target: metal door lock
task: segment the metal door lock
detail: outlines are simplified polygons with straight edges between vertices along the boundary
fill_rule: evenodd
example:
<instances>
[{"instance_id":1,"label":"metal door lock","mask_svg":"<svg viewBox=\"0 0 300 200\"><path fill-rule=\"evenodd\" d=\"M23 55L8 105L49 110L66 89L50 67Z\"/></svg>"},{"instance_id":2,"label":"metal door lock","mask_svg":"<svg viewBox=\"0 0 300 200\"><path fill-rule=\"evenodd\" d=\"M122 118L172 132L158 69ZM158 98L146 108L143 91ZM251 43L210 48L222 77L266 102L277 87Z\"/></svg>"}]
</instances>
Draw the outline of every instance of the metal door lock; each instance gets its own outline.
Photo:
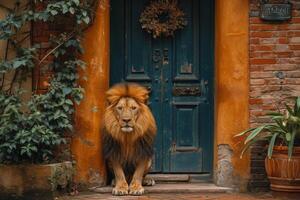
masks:
<instances>
[{"instance_id":1,"label":"metal door lock","mask_svg":"<svg viewBox=\"0 0 300 200\"><path fill-rule=\"evenodd\" d=\"M160 62L162 58L160 57L162 57L161 52L161 50L159 49L154 49L152 57L154 63L156 63ZM159 66L157 65L156 65L157 67Z\"/></svg>"},{"instance_id":2,"label":"metal door lock","mask_svg":"<svg viewBox=\"0 0 300 200\"><path fill-rule=\"evenodd\" d=\"M169 63L169 52L168 48L164 48L163 51L163 65L168 65Z\"/></svg>"}]
</instances>

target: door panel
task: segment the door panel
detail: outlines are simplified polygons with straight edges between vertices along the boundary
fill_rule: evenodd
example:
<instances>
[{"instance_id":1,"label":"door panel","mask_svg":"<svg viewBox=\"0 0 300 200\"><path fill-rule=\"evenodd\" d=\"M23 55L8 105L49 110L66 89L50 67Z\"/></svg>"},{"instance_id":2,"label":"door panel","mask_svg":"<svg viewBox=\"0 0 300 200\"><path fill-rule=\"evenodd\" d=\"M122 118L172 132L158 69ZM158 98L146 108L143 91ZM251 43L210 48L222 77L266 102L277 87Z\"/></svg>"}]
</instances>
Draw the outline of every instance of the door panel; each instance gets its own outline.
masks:
<instances>
[{"instance_id":1,"label":"door panel","mask_svg":"<svg viewBox=\"0 0 300 200\"><path fill-rule=\"evenodd\" d=\"M150 1L146 0L133 1L129 0L112 0L111 5L112 9L111 16L111 84L123 81L139 83L147 87L151 91L149 105L155 117L158 127L157 137L155 143L155 155L153 159L153 172L180 173L211 173L213 144L212 140L213 130L213 30L213 4L211 0L178 0L179 7L185 12L188 25L182 30L177 31L174 37L152 39L151 35L142 30L139 21L140 14Z\"/></svg>"},{"instance_id":2,"label":"door panel","mask_svg":"<svg viewBox=\"0 0 300 200\"><path fill-rule=\"evenodd\" d=\"M176 60L173 78L174 81L199 81L199 39L199 0L188 0L187 2L179 1L180 6L186 15L187 25L184 29L177 33L176 34L176 40L173 41L175 42Z\"/></svg>"}]
</instances>

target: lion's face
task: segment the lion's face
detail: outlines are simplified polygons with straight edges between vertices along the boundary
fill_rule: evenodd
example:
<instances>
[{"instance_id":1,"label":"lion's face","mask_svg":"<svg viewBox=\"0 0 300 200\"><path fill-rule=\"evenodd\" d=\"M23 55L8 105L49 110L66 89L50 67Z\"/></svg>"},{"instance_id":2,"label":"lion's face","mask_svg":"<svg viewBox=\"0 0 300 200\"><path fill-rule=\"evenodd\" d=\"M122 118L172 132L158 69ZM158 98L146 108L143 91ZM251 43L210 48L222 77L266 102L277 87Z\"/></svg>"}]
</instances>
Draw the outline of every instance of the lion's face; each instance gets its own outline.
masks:
<instances>
[{"instance_id":1,"label":"lion's face","mask_svg":"<svg viewBox=\"0 0 300 200\"><path fill-rule=\"evenodd\" d=\"M132 98L126 97L122 97L124 98L121 98L115 107L115 111L120 128L121 128L122 132L129 133L133 131L139 114L140 107L138 103Z\"/></svg>"},{"instance_id":2,"label":"lion's face","mask_svg":"<svg viewBox=\"0 0 300 200\"><path fill-rule=\"evenodd\" d=\"M147 89L143 87L136 84L128 83L118 84L109 89L106 93L106 97L108 105L105 110L104 117L104 127L109 134L114 138L118 140L123 143L130 145L130 141L132 142L138 138L143 137L145 133L150 134L153 139L156 133L156 123L151 111L147 105L147 101L149 97Z\"/></svg>"}]
</instances>

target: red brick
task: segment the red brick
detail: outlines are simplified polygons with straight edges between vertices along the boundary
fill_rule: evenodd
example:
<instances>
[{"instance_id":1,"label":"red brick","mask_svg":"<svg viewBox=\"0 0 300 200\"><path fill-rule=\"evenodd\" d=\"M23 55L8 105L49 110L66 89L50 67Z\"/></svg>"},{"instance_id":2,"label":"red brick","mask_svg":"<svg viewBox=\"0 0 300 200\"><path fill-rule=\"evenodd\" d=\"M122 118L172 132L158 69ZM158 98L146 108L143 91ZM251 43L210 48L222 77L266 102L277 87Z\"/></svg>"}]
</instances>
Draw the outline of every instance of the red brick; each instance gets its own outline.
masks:
<instances>
[{"instance_id":1,"label":"red brick","mask_svg":"<svg viewBox=\"0 0 300 200\"><path fill-rule=\"evenodd\" d=\"M274 31L274 36L277 37L287 37L288 35L287 31L276 31L275 33Z\"/></svg>"},{"instance_id":2,"label":"red brick","mask_svg":"<svg viewBox=\"0 0 300 200\"><path fill-rule=\"evenodd\" d=\"M255 31L264 31L277 30L277 26L265 24L251 24L250 26L250 30Z\"/></svg>"},{"instance_id":3,"label":"red brick","mask_svg":"<svg viewBox=\"0 0 300 200\"><path fill-rule=\"evenodd\" d=\"M273 32L269 31L268 32L264 31L254 31L252 32L251 30L250 36L252 37L267 38L271 38L273 36Z\"/></svg>"},{"instance_id":4,"label":"red brick","mask_svg":"<svg viewBox=\"0 0 300 200\"><path fill-rule=\"evenodd\" d=\"M289 45L290 49L293 50L300 50L300 45Z\"/></svg>"},{"instance_id":5,"label":"red brick","mask_svg":"<svg viewBox=\"0 0 300 200\"><path fill-rule=\"evenodd\" d=\"M265 84L265 80L263 79L250 79L250 85L264 85Z\"/></svg>"},{"instance_id":6,"label":"red brick","mask_svg":"<svg viewBox=\"0 0 300 200\"><path fill-rule=\"evenodd\" d=\"M289 50L289 45L287 44L280 44L276 45L276 46L275 50L279 52L284 52Z\"/></svg>"},{"instance_id":7,"label":"red brick","mask_svg":"<svg viewBox=\"0 0 300 200\"><path fill-rule=\"evenodd\" d=\"M264 66L260 65L251 65L250 68L251 72L260 72L264 71Z\"/></svg>"},{"instance_id":8,"label":"red brick","mask_svg":"<svg viewBox=\"0 0 300 200\"><path fill-rule=\"evenodd\" d=\"M293 52L289 51L285 51L287 52L274 52L274 55L277 55L278 58L287 58L292 56L293 54Z\"/></svg>"},{"instance_id":9,"label":"red brick","mask_svg":"<svg viewBox=\"0 0 300 200\"><path fill-rule=\"evenodd\" d=\"M250 24L258 24L262 23L262 20L260 18L256 17L252 17L251 19L250 17Z\"/></svg>"},{"instance_id":10,"label":"red brick","mask_svg":"<svg viewBox=\"0 0 300 200\"><path fill-rule=\"evenodd\" d=\"M251 44L259 44L259 38L251 38L250 41Z\"/></svg>"},{"instance_id":11,"label":"red brick","mask_svg":"<svg viewBox=\"0 0 300 200\"><path fill-rule=\"evenodd\" d=\"M287 44L288 42L288 38L284 37L280 37L279 39L278 37L278 43L281 44Z\"/></svg>"},{"instance_id":12,"label":"red brick","mask_svg":"<svg viewBox=\"0 0 300 200\"><path fill-rule=\"evenodd\" d=\"M276 45L250 45L250 50L255 51L273 51L275 46Z\"/></svg>"},{"instance_id":13,"label":"red brick","mask_svg":"<svg viewBox=\"0 0 300 200\"><path fill-rule=\"evenodd\" d=\"M276 62L276 60L274 59L250 59L250 63L253 64L275 64Z\"/></svg>"},{"instance_id":14,"label":"red brick","mask_svg":"<svg viewBox=\"0 0 300 200\"><path fill-rule=\"evenodd\" d=\"M292 84L296 85L300 85L300 79L294 78L286 78L286 84L287 84L294 85Z\"/></svg>"},{"instance_id":15,"label":"red brick","mask_svg":"<svg viewBox=\"0 0 300 200\"><path fill-rule=\"evenodd\" d=\"M300 51L295 50L293 51L292 52L292 56L299 57L300 57Z\"/></svg>"},{"instance_id":16,"label":"red brick","mask_svg":"<svg viewBox=\"0 0 300 200\"><path fill-rule=\"evenodd\" d=\"M300 30L300 24L291 24L288 26L289 30Z\"/></svg>"},{"instance_id":17,"label":"red brick","mask_svg":"<svg viewBox=\"0 0 300 200\"><path fill-rule=\"evenodd\" d=\"M300 23L300 18L299 17L295 17L293 18L292 18L290 22L293 23Z\"/></svg>"},{"instance_id":18,"label":"red brick","mask_svg":"<svg viewBox=\"0 0 300 200\"><path fill-rule=\"evenodd\" d=\"M265 71L288 71L295 70L297 69L297 65L293 64L287 64L283 65L279 64L276 64L272 65L265 65L264 68Z\"/></svg>"},{"instance_id":19,"label":"red brick","mask_svg":"<svg viewBox=\"0 0 300 200\"><path fill-rule=\"evenodd\" d=\"M262 99L256 98L251 98L253 99L249 99L249 103L252 104L262 104L263 103Z\"/></svg>"},{"instance_id":20,"label":"red brick","mask_svg":"<svg viewBox=\"0 0 300 200\"><path fill-rule=\"evenodd\" d=\"M277 42L277 38L261 38L260 40L260 44L276 44Z\"/></svg>"},{"instance_id":21,"label":"red brick","mask_svg":"<svg viewBox=\"0 0 300 200\"><path fill-rule=\"evenodd\" d=\"M273 72L251 72L250 74L250 78L256 79L259 78L267 78L274 77L274 76Z\"/></svg>"},{"instance_id":22,"label":"red brick","mask_svg":"<svg viewBox=\"0 0 300 200\"><path fill-rule=\"evenodd\" d=\"M292 31L288 31L287 34L289 37L300 37L300 31L296 31L294 30Z\"/></svg>"}]
</instances>

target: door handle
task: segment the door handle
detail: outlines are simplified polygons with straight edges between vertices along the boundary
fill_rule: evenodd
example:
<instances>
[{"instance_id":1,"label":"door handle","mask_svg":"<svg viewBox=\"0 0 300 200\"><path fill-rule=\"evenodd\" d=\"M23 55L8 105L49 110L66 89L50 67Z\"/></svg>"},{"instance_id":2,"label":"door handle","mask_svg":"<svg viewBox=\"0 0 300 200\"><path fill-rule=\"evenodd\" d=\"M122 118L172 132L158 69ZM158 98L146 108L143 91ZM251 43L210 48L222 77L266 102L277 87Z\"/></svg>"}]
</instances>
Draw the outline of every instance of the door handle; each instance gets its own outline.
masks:
<instances>
[{"instance_id":1,"label":"door handle","mask_svg":"<svg viewBox=\"0 0 300 200\"><path fill-rule=\"evenodd\" d=\"M161 59L162 55L161 54L161 50L159 49L155 49L153 50L152 59L154 63L156 63L160 62L162 58Z\"/></svg>"},{"instance_id":2,"label":"door handle","mask_svg":"<svg viewBox=\"0 0 300 200\"><path fill-rule=\"evenodd\" d=\"M169 63L169 52L168 48L164 48L163 51L163 65L168 65Z\"/></svg>"}]
</instances>

